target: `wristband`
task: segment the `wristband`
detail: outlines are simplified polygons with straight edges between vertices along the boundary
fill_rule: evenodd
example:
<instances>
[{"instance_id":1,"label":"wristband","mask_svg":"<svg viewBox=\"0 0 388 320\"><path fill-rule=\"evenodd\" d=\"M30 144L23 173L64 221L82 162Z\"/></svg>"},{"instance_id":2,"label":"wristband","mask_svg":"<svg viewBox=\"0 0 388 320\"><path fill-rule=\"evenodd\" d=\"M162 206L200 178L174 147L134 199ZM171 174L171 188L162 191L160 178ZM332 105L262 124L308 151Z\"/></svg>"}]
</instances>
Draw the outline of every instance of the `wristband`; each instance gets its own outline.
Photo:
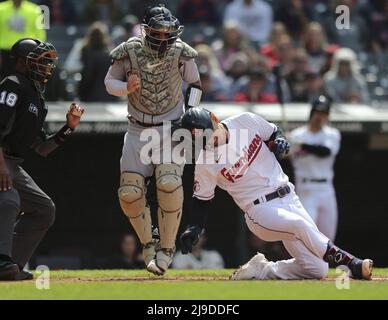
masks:
<instances>
[{"instance_id":1,"label":"wristband","mask_svg":"<svg viewBox=\"0 0 388 320\"><path fill-rule=\"evenodd\" d=\"M199 107L200 105L202 94L202 90L200 86L194 84L190 84L187 89L186 92L185 99L185 103L186 109L188 109L194 107Z\"/></svg>"},{"instance_id":2,"label":"wristband","mask_svg":"<svg viewBox=\"0 0 388 320\"><path fill-rule=\"evenodd\" d=\"M56 133L54 137L54 141L58 144L60 144L64 143L67 138L71 135L74 130L74 129L71 128L66 124Z\"/></svg>"}]
</instances>

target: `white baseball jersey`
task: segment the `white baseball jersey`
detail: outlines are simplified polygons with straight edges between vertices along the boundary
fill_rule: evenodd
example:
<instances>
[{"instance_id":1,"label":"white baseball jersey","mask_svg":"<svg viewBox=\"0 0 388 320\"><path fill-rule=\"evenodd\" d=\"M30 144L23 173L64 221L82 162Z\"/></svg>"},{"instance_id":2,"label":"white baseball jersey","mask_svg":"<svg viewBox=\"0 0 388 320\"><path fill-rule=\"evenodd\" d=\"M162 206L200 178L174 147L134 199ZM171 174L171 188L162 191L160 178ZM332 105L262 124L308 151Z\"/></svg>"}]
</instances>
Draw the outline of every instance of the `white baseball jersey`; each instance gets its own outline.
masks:
<instances>
[{"instance_id":1,"label":"white baseball jersey","mask_svg":"<svg viewBox=\"0 0 388 320\"><path fill-rule=\"evenodd\" d=\"M247 211L254 201L260 197L275 191L279 187L286 185L289 181L288 177L283 173L282 169L275 156L268 148L264 141L268 140L275 131L277 127L273 124L268 122L261 117L252 113L244 113L231 117L221 122L228 128L229 134L229 142L213 149L202 150L196 163L195 174L194 192L193 196L201 200L211 200L214 196L215 187L218 186L228 192L243 211Z\"/></svg>"},{"instance_id":2,"label":"white baseball jersey","mask_svg":"<svg viewBox=\"0 0 388 320\"><path fill-rule=\"evenodd\" d=\"M318 132L314 133L309 130L308 126L303 126L294 130L290 134L290 143L296 145L300 144L319 145L329 148L331 152L330 156L324 157L319 157L313 154L303 151L291 152L291 158L295 172L296 181L298 185L303 179L326 179L330 184L332 181L334 176L333 167L335 160L335 158L339 151L341 138L340 133L336 128L325 126ZM313 185L319 187L317 183ZM303 184L307 185L308 183Z\"/></svg>"}]
</instances>

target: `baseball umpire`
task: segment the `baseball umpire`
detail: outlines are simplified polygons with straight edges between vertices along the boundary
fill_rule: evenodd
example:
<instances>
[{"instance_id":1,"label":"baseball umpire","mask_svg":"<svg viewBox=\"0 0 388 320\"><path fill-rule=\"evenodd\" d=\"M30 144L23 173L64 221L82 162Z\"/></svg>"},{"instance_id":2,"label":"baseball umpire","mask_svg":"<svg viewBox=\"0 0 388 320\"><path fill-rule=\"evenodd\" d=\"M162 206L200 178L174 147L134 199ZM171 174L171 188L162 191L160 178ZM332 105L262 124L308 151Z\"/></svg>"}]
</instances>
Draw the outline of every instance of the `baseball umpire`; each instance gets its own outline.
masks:
<instances>
[{"instance_id":1,"label":"baseball umpire","mask_svg":"<svg viewBox=\"0 0 388 320\"><path fill-rule=\"evenodd\" d=\"M41 156L45 157L63 143L77 126L84 110L73 103L67 115L67 122L57 134L47 135L42 128L48 111L43 96L46 84L50 78L57 62L57 52L52 44L29 38L24 38L14 44L11 52L15 62L14 72L2 80L0 84L0 280L20 280L31 279L32 275L22 270L54 221L55 209L53 201L43 192L29 175L21 166L26 155L31 148Z\"/></svg>"},{"instance_id":2,"label":"baseball umpire","mask_svg":"<svg viewBox=\"0 0 388 320\"><path fill-rule=\"evenodd\" d=\"M143 257L148 271L160 275L164 274L171 263L175 248L176 235L179 227L182 214L183 197L182 178L184 163L175 163L167 154L167 159L164 158L166 153L170 154L164 147L164 141L171 140L171 136L164 133L163 122L170 121L173 126L177 126L184 111L185 102L187 107L199 106L202 93L197 65L194 60L198 53L179 38L183 31L183 27L167 8L161 5L147 9L144 16L141 37L133 37L113 50L111 54L113 61L105 79L106 89L111 95L128 97L129 126L125 136L121 162L121 180L118 194L122 210L129 219L143 246ZM155 173L158 205L158 224L160 236L160 243L153 241L150 210L145 197L146 191L146 181ZM141 151L148 142L139 140L144 129L153 130L162 137L160 152L164 159L145 164ZM183 80L188 83L185 98L182 93ZM172 149L178 143L171 142Z\"/></svg>"}]
</instances>

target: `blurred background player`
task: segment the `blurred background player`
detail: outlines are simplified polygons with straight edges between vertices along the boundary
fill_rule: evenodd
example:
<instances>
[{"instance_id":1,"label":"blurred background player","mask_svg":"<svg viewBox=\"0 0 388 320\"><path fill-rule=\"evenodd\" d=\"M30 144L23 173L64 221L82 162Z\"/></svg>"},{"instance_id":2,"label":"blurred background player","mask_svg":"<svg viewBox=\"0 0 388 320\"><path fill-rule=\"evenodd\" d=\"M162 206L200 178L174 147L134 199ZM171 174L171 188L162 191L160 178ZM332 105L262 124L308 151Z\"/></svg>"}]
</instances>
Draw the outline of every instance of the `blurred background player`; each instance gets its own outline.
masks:
<instances>
[{"instance_id":1,"label":"blurred background player","mask_svg":"<svg viewBox=\"0 0 388 320\"><path fill-rule=\"evenodd\" d=\"M45 157L65 141L79 124L83 109L72 103L67 116L67 121L60 131L53 135L49 136L43 131L43 126L47 113L47 109L43 95L46 84L50 78L57 62L57 53L55 48L49 43L42 42L36 39L26 38L18 41L14 44L11 51L15 64L12 74L2 80L0 84L0 280L23 280L33 277L22 270L34 252L36 248L54 221L55 215L55 205L48 195L42 191L21 165L30 148L40 155Z\"/></svg>"},{"instance_id":2,"label":"blurred background player","mask_svg":"<svg viewBox=\"0 0 388 320\"><path fill-rule=\"evenodd\" d=\"M184 28L165 6L160 5L146 10L143 21L141 36L131 38L114 49L111 54L113 62L105 78L106 89L111 94L117 96L128 96L129 127L124 139L124 144L121 161L121 181L118 193L122 210L127 215L143 246L143 256L148 271L160 275L164 274L171 263L175 249L175 241L182 214L183 197L182 178L184 163L172 163L171 158L164 160L163 147L157 146L160 157L157 161L153 150L152 159L141 155L141 150L148 142L139 140L144 129L153 129L164 139L170 139L171 131L166 137L163 131L163 121L171 121L174 125L178 123L184 111L184 97L182 93L182 84L184 80L189 84L186 93L186 106L198 106L201 94L199 73L194 59L198 53L179 38ZM161 242L156 243L152 236L151 217L150 210L145 197L147 180L155 174L158 205L158 223Z\"/></svg>"},{"instance_id":3,"label":"blurred background player","mask_svg":"<svg viewBox=\"0 0 388 320\"><path fill-rule=\"evenodd\" d=\"M317 225L319 230L327 236L330 240L334 241L336 234L338 217L336 196L333 184L334 173L333 168L336 156L339 151L341 138L339 130L327 125L331 106L331 100L328 96L320 95L313 101L308 124L294 130L290 133L290 137L293 147L290 154L295 173L296 189L302 203L314 221Z\"/></svg>"}]
</instances>

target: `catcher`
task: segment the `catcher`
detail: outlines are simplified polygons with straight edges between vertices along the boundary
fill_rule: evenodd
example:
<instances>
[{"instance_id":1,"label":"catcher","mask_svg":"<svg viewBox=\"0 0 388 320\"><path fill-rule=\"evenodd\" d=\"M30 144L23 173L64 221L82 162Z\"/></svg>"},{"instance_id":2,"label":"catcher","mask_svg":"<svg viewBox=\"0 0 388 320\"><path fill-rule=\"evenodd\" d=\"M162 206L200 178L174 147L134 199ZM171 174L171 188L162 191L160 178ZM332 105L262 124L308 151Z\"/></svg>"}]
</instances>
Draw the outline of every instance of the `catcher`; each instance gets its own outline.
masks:
<instances>
[{"instance_id":1,"label":"catcher","mask_svg":"<svg viewBox=\"0 0 388 320\"><path fill-rule=\"evenodd\" d=\"M43 192L29 175L21 166L28 151L31 147L44 158L68 138L79 123L84 110L73 103L67 115L67 122L60 131L53 135L48 136L42 128L47 114L47 108L43 96L45 85L48 81L57 62L57 53L53 45L35 39L27 38L18 41L13 45L11 53L16 63L14 72L0 82L0 280L21 280L32 279L32 274L22 270L54 221L55 213L55 205L48 195Z\"/></svg>"},{"instance_id":2,"label":"catcher","mask_svg":"<svg viewBox=\"0 0 388 320\"><path fill-rule=\"evenodd\" d=\"M118 194L122 210L129 219L143 246L143 257L148 271L158 275L163 275L171 263L175 249L176 235L179 227L182 214L183 197L182 178L184 163L174 163L169 156L165 157L166 151L162 145L159 151L164 156L157 160L153 156L151 162L141 151L147 142L141 141L140 136L145 129L152 129L162 137L161 146L166 139L171 140L170 134L165 135L162 123L168 121L174 126L179 125L180 119L184 112L184 107L198 106L202 93L197 66L194 60L198 53L179 38L183 31L183 27L167 8L162 5L146 9L143 20L141 36L131 38L114 49L111 53L113 63L107 73L105 80L106 89L111 95L128 97L128 130L125 135L121 161L121 179ZM145 197L147 182L155 174L158 205L158 224L160 236L160 242L153 239L150 210ZM182 93L182 81L188 82L185 98ZM172 148L176 145L172 141Z\"/></svg>"}]
</instances>

